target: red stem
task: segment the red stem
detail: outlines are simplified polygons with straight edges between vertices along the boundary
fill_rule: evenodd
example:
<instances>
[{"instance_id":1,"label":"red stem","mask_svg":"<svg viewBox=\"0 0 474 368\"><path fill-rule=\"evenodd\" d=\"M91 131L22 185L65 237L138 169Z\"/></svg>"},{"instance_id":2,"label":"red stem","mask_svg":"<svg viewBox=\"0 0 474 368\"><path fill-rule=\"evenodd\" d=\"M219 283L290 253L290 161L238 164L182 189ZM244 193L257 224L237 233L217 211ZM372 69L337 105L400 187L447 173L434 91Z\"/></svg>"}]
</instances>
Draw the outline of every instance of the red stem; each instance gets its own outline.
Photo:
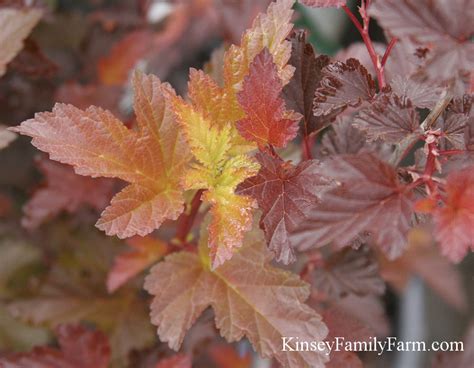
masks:
<instances>
[{"instance_id":1,"label":"red stem","mask_svg":"<svg viewBox=\"0 0 474 368\"><path fill-rule=\"evenodd\" d=\"M384 71L384 66L393 47L398 40L395 38L391 40L381 60L374 47L369 35L370 18L368 15L367 10L370 5L370 0L363 0L359 10L363 21L363 26L349 8L345 5L341 6L349 17L359 32L365 44L374 67L375 68L380 89L384 88L386 85Z\"/></svg>"},{"instance_id":2,"label":"red stem","mask_svg":"<svg viewBox=\"0 0 474 368\"><path fill-rule=\"evenodd\" d=\"M310 160L313 158L312 155L311 150L312 142L312 138L310 135L306 135L305 133L305 136L303 138L303 156L304 160Z\"/></svg>"},{"instance_id":3,"label":"red stem","mask_svg":"<svg viewBox=\"0 0 474 368\"><path fill-rule=\"evenodd\" d=\"M393 38L392 38L388 45L386 50L382 58L381 65L382 63L382 67L384 67L393 48L397 42L398 40L399 39L395 37Z\"/></svg>"},{"instance_id":4,"label":"red stem","mask_svg":"<svg viewBox=\"0 0 474 368\"><path fill-rule=\"evenodd\" d=\"M189 213L183 214L178 223L177 227L176 238L183 244L187 243L187 238L192 227L202 202L201 197L204 190L198 190L195 194L193 198L190 203L190 209Z\"/></svg>"}]
</instances>

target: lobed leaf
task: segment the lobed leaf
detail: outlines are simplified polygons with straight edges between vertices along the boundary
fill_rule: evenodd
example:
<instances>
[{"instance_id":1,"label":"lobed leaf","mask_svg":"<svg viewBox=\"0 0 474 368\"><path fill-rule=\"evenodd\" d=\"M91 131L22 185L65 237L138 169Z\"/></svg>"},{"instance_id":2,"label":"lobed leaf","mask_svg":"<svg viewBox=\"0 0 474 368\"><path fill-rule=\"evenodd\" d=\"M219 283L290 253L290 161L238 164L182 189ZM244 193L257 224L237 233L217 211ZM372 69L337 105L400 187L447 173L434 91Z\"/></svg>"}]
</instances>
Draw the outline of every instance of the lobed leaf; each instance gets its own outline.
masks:
<instances>
[{"instance_id":1,"label":"lobed leaf","mask_svg":"<svg viewBox=\"0 0 474 368\"><path fill-rule=\"evenodd\" d=\"M319 247L329 243L333 243L338 246L346 246L361 233L370 232L376 244L392 259L400 255L407 244L407 234L410 228L413 203L413 199L407 187L399 181L396 169L370 153L361 153L356 155L340 155L326 161L322 164L321 171L327 177L341 184L338 187L323 194L321 202L309 216L310 220L297 231L302 249L313 247Z\"/></svg>"},{"instance_id":2,"label":"lobed leaf","mask_svg":"<svg viewBox=\"0 0 474 368\"><path fill-rule=\"evenodd\" d=\"M254 202L250 197L235 195L235 190L238 184L247 178L255 175L258 170L258 164L251 158L243 154L236 154L232 151L231 128L227 125L221 128L202 113L199 108L185 103L180 97L174 96L173 101L173 106L178 123L182 126L183 131L196 161L185 174L183 181L185 189L205 189L202 199L211 204L212 221L209 225L209 245L211 252L213 267L217 267L225 261L231 258L236 248L241 246L243 235L251 227Z\"/></svg>"},{"instance_id":3,"label":"lobed leaf","mask_svg":"<svg viewBox=\"0 0 474 368\"><path fill-rule=\"evenodd\" d=\"M322 71L323 75L320 85L315 92L313 115L326 117L339 114L348 107L358 107L363 101L370 100L375 96L375 83L370 75L362 64L357 59L348 59L345 63L337 61L326 66Z\"/></svg>"},{"instance_id":4,"label":"lobed leaf","mask_svg":"<svg viewBox=\"0 0 474 368\"><path fill-rule=\"evenodd\" d=\"M400 97L392 93L386 94L382 93L367 107L359 112L354 121L355 126L366 133L369 139L374 140L381 139L389 143L397 144L409 136L421 135L422 133L419 123L419 116L411 101L405 97Z\"/></svg>"},{"instance_id":5,"label":"lobed leaf","mask_svg":"<svg viewBox=\"0 0 474 368\"><path fill-rule=\"evenodd\" d=\"M326 360L326 355L310 352L286 352L281 350L281 336L297 336L305 340L322 341L327 333L327 329L316 312L304 304L309 295L308 285L303 282L295 275L269 265L270 258L264 247L261 236L249 236L244 247L229 261L212 271L207 267L206 252L207 239L203 236L200 247L200 256L187 252L175 253L169 256L162 262L153 267L145 282L145 289L154 296L151 308L152 322L158 326L158 333L162 341L167 341L170 347L176 350L180 347L186 332L206 308L210 306L214 309L216 325L223 337L230 342L247 337L257 351L265 358L275 357L284 367L323 367Z\"/></svg>"},{"instance_id":6,"label":"lobed leaf","mask_svg":"<svg viewBox=\"0 0 474 368\"><path fill-rule=\"evenodd\" d=\"M294 166L290 163L260 152L257 156L261 168L257 176L248 179L239 186L238 192L255 198L263 213L259 223L264 232L269 247L276 255L276 260L287 264L295 260L294 250L290 238L290 233L296 229L307 217L310 211L319 203L321 194L332 187L331 183L321 175L319 169L320 163L316 160L310 160L302 162L298 166Z\"/></svg>"},{"instance_id":7,"label":"lobed leaf","mask_svg":"<svg viewBox=\"0 0 474 368\"><path fill-rule=\"evenodd\" d=\"M177 218L184 208L180 180L183 170L189 159L189 153L179 130L172 117L169 104L165 97L173 89L167 84L163 84L155 77L136 73L134 79L135 98L134 105L137 117L137 130L129 130L109 112L96 107L91 107L84 111L69 105L57 104L51 112L39 113L32 119L24 122L14 131L33 137L32 144L42 151L48 152L53 160L72 165L78 174L96 177L116 177L131 183L113 198L110 206L106 208L97 224L98 227L109 235L116 235L122 238L138 235L144 236L159 227L164 220Z\"/></svg>"},{"instance_id":8,"label":"lobed leaf","mask_svg":"<svg viewBox=\"0 0 474 368\"><path fill-rule=\"evenodd\" d=\"M470 73L474 66L474 60L472 56L474 52L474 46L470 40L474 32L473 20L474 16L472 0L464 0L452 2L440 0L388 0L374 2L369 11L386 31L400 39L413 41L418 46L427 48L430 52L424 63L424 67L421 73L426 75L433 82L439 84L440 81L447 81L453 78L459 79L459 73ZM456 18L456 22L451 21Z\"/></svg>"},{"instance_id":9,"label":"lobed leaf","mask_svg":"<svg viewBox=\"0 0 474 368\"><path fill-rule=\"evenodd\" d=\"M439 100L443 90L435 85L432 85L397 75L391 80L391 88L393 93L401 98L406 97L412 102L414 106L421 108L433 108Z\"/></svg>"},{"instance_id":10,"label":"lobed leaf","mask_svg":"<svg viewBox=\"0 0 474 368\"><path fill-rule=\"evenodd\" d=\"M238 100L246 116L237 122L237 128L243 137L258 144L261 148L266 145L271 145L277 147L285 147L289 141L293 139L298 133L298 122L301 116L291 111L286 111L284 101L279 97L282 91L282 86L278 76L278 70L269 51L266 48L258 54L250 65L249 72L244 81L242 90L237 95Z\"/></svg>"}]
</instances>

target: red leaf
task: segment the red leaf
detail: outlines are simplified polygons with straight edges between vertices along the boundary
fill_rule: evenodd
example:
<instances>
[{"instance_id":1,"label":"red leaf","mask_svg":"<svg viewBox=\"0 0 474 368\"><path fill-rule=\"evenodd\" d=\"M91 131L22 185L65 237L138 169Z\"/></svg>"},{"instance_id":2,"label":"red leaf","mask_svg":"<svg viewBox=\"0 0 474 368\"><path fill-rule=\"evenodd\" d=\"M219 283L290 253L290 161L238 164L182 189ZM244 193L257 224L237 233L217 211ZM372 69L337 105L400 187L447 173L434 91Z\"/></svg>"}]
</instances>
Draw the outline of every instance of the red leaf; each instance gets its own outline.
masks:
<instances>
[{"instance_id":1,"label":"red leaf","mask_svg":"<svg viewBox=\"0 0 474 368\"><path fill-rule=\"evenodd\" d=\"M33 195L24 207L24 216L22 219L22 225L29 229L34 229L46 221L56 216L65 211L71 214L86 206L94 209L100 211L104 209L108 203L113 193L114 183L111 179L93 179L75 174L71 167L64 165L43 158L37 161L37 166L44 176L46 184L35 191Z\"/></svg>"},{"instance_id":2,"label":"red leaf","mask_svg":"<svg viewBox=\"0 0 474 368\"><path fill-rule=\"evenodd\" d=\"M372 99L375 93L375 84L372 78L363 65L356 59L348 59L345 63L338 61L328 65L323 70L323 78L320 85L316 91L314 102L314 114L317 116L327 116L333 114L337 114L345 110L348 106L355 107L359 106L363 101Z\"/></svg>"},{"instance_id":3,"label":"red leaf","mask_svg":"<svg viewBox=\"0 0 474 368\"><path fill-rule=\"evenodd\" d=\"M301 3L307 6L318 8L316 7L336 7L338 8L346 4L346 0L300 0Z\"/></svg>"},{"instance_id":4,"label":"red leaf","mask_svg":"<svg viewBox=\"0 0 474 368\"><path fill-rule=\"evenodd\" d=\"M127 244L133 248L132 250L119 254L115 259L114 264L108 275L107 282L107 288L110 294L115 291L129 280L159 260L168 252L168 248L167 244L157 239L150 236L144 237L140 237L136 236L127 240Z\"/></svg>"},{"instance_id":5,"label":"red leaf","mask_svg":"<svg viewBox=\"0 0 474 368\"><path fill-rule=\"evenodd\" d=\"M362 153L357 155L340 155L326 161L321 167L321 171L326 176L340 183L339 187L323 194L321 203L310 215L310 220L297 231L302 248L317 247L333 242L338 246L346 246L361 233L367 231L372 234L375 243L385 251L390 258L394 258L400 255L407 242L406 238L411 222L413 201L405 185L399 182L397 172L393 167L382 161L372 154Z\"/></svg>"},{"instance_id":6,"label":"red leaf","mask_svg":"<svg viewBox=\"0 0 474 368\"><path fill-rule=\"evenodd\" d=\"M466 255L469 249L474 250L474 166L460 171L451 173L446 180L446 196L443 206L436 209L433 213L435 238L439 241L441 247L442 253L454 262L460 262Z\"/></svg>"},{"instance_id":7,"label":"red leaf","mask_svg":"<svg viewBox=\"0 0 474 368\"><path fill-rule=\"evenodd\" d=\"M243 83L243 89L238 95L238 100L247 117L237 122L237 128L244 138L256 142L259 146L263 146L267 144L279 147L284 147L291 140L295 137L298 131L298 122L301 116L291 111L286 111L284 101L278 96L281 94L283 86L278 76L278 69L274 63L273 58L269 51L266 48L257 55L251 64L249 73Z\"/></svg>"},{"instance_id":8,"label":"red leaf","mask_svg":"<svg viewBox=\"0 0 474 368\"><path fill-rule=\"evenodd\" d=\"M400 97L392 93L388 94L381 93L367 108L360 111L354 120L354 125L367 133L369 139L374 140L381 139L389 143L396 144L411 135L423 135L419 123L419 116L412 103L408 98Z\"/></svg>"},{"instance_id":9,"label":"red leaf","mask_svg":"<svg viewBox=\"0 0 474 368\"><path fill-rule=\"evenodd\" d=\"M269 248L277 254L277 260L287 264L295 260L293 248L288 235L302 223L308 214L319 201L321 193L331 188L330 182L319 173L319 162L315 160L305 161L296 166L265 154L259 153L256 157L262 166L257 176L248 179L239 186L239 193L252 196L257 200L259 207L263 212L260 222L260 225L264 231Z\"/></svg>"},{"instance_id":10,"label":"red leaf","mask_svg":"<svg viewBox=\"0 0 474 368\"><path fill-rule=\"evenodd\" d=\"M37 347L28 353L21 353L13 354L5 358L0 358L0 367L11 368L83 368L87 367L94 368L108 368L110 359L110 348L106 336L102 333L98 331L90 331L81 326L69 325L60 325L56 330L60 350L48 347Z\"/></svg>"}]
</instances>

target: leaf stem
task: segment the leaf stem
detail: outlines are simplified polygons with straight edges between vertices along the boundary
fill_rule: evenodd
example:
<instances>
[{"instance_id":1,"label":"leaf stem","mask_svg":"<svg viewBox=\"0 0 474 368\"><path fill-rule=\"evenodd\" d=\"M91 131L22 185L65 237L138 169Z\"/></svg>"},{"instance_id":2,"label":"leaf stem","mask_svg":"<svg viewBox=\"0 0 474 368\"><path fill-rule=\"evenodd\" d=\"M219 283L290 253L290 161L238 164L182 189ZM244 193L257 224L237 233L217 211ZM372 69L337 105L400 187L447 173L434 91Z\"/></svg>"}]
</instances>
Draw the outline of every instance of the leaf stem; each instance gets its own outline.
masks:
<instances>
[{"instance_id":1,"label":"leaf stem","mask_svg":"<svg viewBox=\"0 0 474 368\"><path fill-rule=\"evenodd\" d=\"M177 229L175 238L182 244L186 244L188 236L191 230L200 207L202 202L201 197L204 190L200 189L195 194L190 203L190 209L189 213L184 213L178 221Z\"/></svg>"},{"instance_id":2,"label":"leaf stem","mask_svg":"<svg viewBox=\"0 0 474 368\"><path fill-rule=\"evenodd\" d=\"M367 10L370 5L370 0L362 0L359 10L363 23L361 24L359 21L349 8L345 5L341 6L346 13L359 32L365 44L373 65L376 71L378 81L380 89L383 89L386 85L384 68L388 58L393 48L397 41L397 38L393 38L390 42L382 58L376 52L372 41L369 35L370 19Z\"/></svg>"},{"instance_id":3,"label":"leaf stem","mask_svg":"<svg viewBox=\"0 0 474 368\"><path fill-rule=\"evenodd\" d=\"M309 135L305 134L305 135L303 138L303 156L304 160L310 160L313 158L312 155L311 151L312 141L312 137Z\"/></svg>"}]
</instances>

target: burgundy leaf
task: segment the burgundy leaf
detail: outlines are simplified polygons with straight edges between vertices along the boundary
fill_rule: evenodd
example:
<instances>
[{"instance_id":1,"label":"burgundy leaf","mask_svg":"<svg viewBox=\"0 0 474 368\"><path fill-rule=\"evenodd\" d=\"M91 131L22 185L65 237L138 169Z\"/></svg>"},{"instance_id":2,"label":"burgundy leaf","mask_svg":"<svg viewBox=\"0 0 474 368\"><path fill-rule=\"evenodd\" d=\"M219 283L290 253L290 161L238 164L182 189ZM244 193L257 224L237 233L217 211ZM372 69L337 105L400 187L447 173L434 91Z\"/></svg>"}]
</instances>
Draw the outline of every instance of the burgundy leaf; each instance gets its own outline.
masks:
<instances>
[{"instance_id":1,"label":"burgundy leaf","mask_svg":"<svg viewBox=\"0 0 474 368\"><path fill-rule=\"evenodd\" d=\"M470 148L472 137L471 130L474 126L474 118L471 114L472 104L472 98L469 94L453 99L437 122L436 127L442 130L443 135L442 146L443 149L473 150Z\"/></svg>"},{"instance_id":2,"label":"burgundy leaf","mask_svg":"<svg viewBox=\"0 0 474 368\"><path fill-rule=\"evenodd\" d=\"M438 101L439 101L442 90L441 88L405 77L396 75L391 82L391 86L393 93L401 97L406 97L412 102L414 106L421 108L433 108Z\"/></svg>"},{"instance_id":3,"label":"burgundy leaf","mask_svg":"<svg viewBox=\"0 0 474 368\"><path fill-rule=\"evenodd\" d=\"M414 134L422 134L419 124L419 117L414 107L409 99L389 93L389 94L382 93L377 97L375 101L366 108L360 111L354 121L354 125L367 133L369 139L375 140L380 138L389 143L398 143L408 136Z\"/></svg>"},{"instance_id":4,"label":"burgundy leaf","mask_svg":"<svg viewBox=\"0 0 474 368\"><path fill-rule=\"evenodd\" d=\"M369 294L383 294L385 290L385 284L379 274L379 269L376 260L370 252L368 247L363 247L357 250L347 248L333 254L325 260L321 266L314 269L310 275L310 282L317 294L329 300L339 299L349 294L355 294L361 296Z\"/></svg>"},{"instance_id":5,"label":"burgundy leaf","mask_svg":"<svg viewBox=\"0 0 474 368\"><path fill-rule=\"evenodd\" d=\"M352 117L348 116L340 116L336 122L331 125L331 130L325 133L322 139L321 152L323 156L342 154L356 154L362 152L370 152L377 153L380 158L384 159L388 158L392 151L390 146L380 141L375 142L367 140L366 135L361 131L353 126L352 121Z\"/></svg>"},{"instance_id":6,"label":"burgundy leaf","mask_svg":"<svg viewBox=\"0 0 474 368\"><path fill-rule=\"evenodd\" d=\"M363 101L372 99L375 93L375 84L372 78L363 65L356 59L348 59L345 63L338 61L330 64L323 69L323 78L320 85L315 93L314 106L314 114L317 116L326 116L339 113L345 110L348 106L355 107L359 106Z\"/></svg>"},{"instance_id":7,"label":"burgundy leaf","mask_svg":"<svg viewBox=\"0 0 474 368\"><path fill-rule=\"evenodd\" d=\"M474 44L470 41L474 31L474 10L474 2L470 0L449 1L437 0L386 0L375 2L370 11L385 30L401 39L409 39L413 41L420 47L425 47L430 50L425 71L431 80L439 82L457 76L459 71L471 71L474 67Z\"/></svg>"},{"instance_id":8,"label":"burgundy leaf","mask_svg":"<svg viewBox=\"0 0 474 368\"><path fill-rule=\"evenodd\" d=\"M260 152L257 156L261 168L257 176L248 179L239 186L239 193L251 196L257 200L259 207L263 213L259 224L264 231L269 248L277 254L277 260L287 264L295 260L293 248L288 235L300 224L319 201L320 195L331 187L331 183L319 173L320 162L313 160L304 161L297 166Z\"/></svg>"},{"instance_id":9,"label":"burgundy leaf","mask_svg":"<svg viewBox=\"0 0 474 368\"><path fill-rule=\"evenodd\" d=\"M322 201L310 215L310 220L298 230L299 248L304 249L312 247L319 247L332 242L338 246L346 246L361 233L367 231L372 234L375 243L385 251L389 258L395 258L400 255L407 243L406 237L411 223L413 201L407 187L398 180L398 175L395 168L379 159L374 154L362 153L357 155L340 155L326 161L322 164L321 171L325 176L338 182L341 186L323 194Z\"/></svg>"},{"instance_id":10,"label":"burgundy leaf","mask_svg":"<svg viewBox=\"0 0 474 368\"><path fill-rule=\"evenodd\" d=\"M300 113L304 116L304 125L306 134L322 129L330 123L336 117L330 116L326 117L316 117L313 113L313 106L315 91L321 80L322 76L322 69L329 64L330 60L327 56L323 55L316 57L314 49L312 45L306 42L306 35L304 31L297 31L291 39L292 45L292 54L289 63L295 67L295 72L292 78L283 91L288 107Z\"/></svg>"}]
</instances>

